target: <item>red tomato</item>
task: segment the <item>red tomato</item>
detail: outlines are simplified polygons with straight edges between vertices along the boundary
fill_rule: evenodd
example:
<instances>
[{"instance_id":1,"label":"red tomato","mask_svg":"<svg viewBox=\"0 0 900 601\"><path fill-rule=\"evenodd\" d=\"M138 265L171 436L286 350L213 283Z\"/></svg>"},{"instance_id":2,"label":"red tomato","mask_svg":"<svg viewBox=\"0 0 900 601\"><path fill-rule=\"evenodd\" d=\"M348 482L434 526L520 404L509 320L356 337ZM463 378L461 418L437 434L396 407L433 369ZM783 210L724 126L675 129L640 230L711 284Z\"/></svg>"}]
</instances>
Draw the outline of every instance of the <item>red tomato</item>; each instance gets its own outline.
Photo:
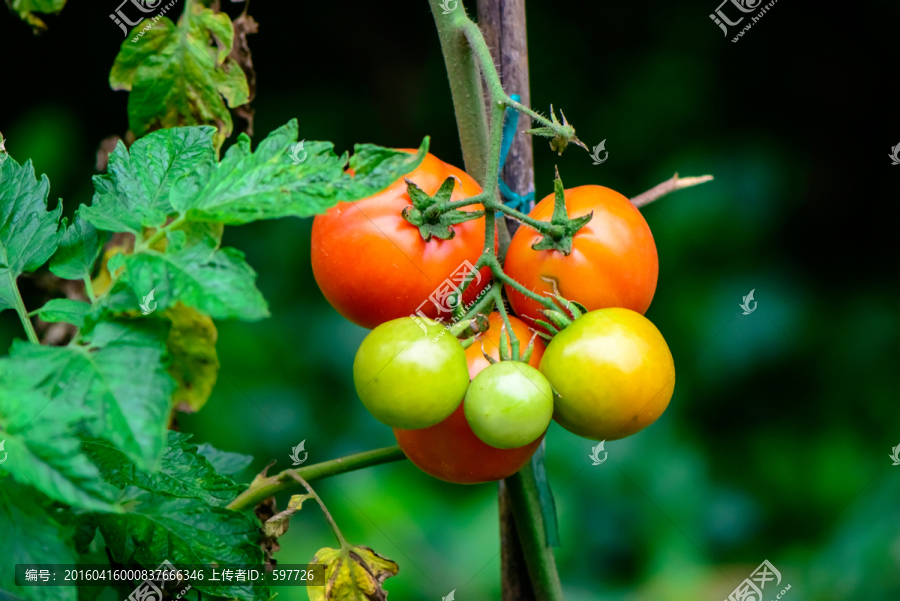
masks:
<instances>
[{"instance_id":1,"label":"red tomato","mask_svg":"<svg viewBox=\"0 0 900 601\"><path fill-rule=\"evenodd\" d=\"M473 432L464 415L463 402L451 416L435 426L416 430L393 429L399 445L412 463L428 474L445 481L462 484L471 484L499 480L510 476L518 471L531 457L543 438L543 433L537 440L522 447L511 449L499 449L482 442ZM489 317L490 328L479 336L480 340L466 350L470 379L489 365L482 353L480 341L484 341L484 350L495 359L499 359L500 330L503 323L499 313L493 312ZM524 322L514 317L510 317L510 322L523 350L533 335ZM545 346L541 338L537 338L529 365L537 368L543 355ZM509 350L508 338L504 334L504 339Z\"/></svg>"},{"instance_id":2,"label":"red tomato","mask_svg":"<svg viewBox=\"0 0 900 601\"><path fill-rule=\"evenodd\" d=\"M589 185L565 190L566 206L570 219L594 212L593 218L573 236L573 252L567 256L556 250L535 251L531 247L541 239L541 234L524 225L519 228L511 240L503 270L516 281L539 294L552 293L554 280L560 296L582 303L589 311L612 307L626 308L642 314L646 312L654 296L658 274L658 260L656 247L650 229L640 212L626 197L615 191L601 186ZM536 318L546 320L540 312L545 307L508 286L507 293L514 311L531 326ZM545 221L551 219L555 197L551 194L538 203L529 216Z\"/></svg>"},{"instance_id":3,"label":"red tomato","mask_svg":"<svg viewBox=\"0 0 900 601\"><path fill-rule=\"evenodd\" d=\"M402 177L385 190L371 197L354 202L344 202L315 217L312 230L311 259L314 276L324 296L341 315L360 326L373 328L385 322L421 311L430 318L451 317L449 312L441 312L428 297L445 286L445 281L467 261L474 265L482 251L485 231L484 217L453 226L456 236L449 240L434 238L426 242L415 227L401 217L402 210L412 204ZM448 176L454 176L458 179L451 200L459 200L481 193L481 187L466 173L428 154L419 167L406 176L428 194L433 195ZM490 281L490 270L486 268L480 270L480 282L471 282L464 295L464 302L470 302ZM481 204L463 208L469 212L482 209Z\"/></svg>"},{"instance_id":4,"label":"red tomato","mask_svg":"<svg viewBox=\"0 0 900 601\"><path fill-rule=\"evenodd\" d=\"M530 444L514 449L500 449L492 447L481 441L472 431L465 417L462 401L459 406L449 418L432 427L415 430L394 429L395 436L400 447L411 461L421 470L438 479L459 484L472 484L498 480L511 476L528 462L544 437L544 433Z\"/></svg>"}]
</instances>

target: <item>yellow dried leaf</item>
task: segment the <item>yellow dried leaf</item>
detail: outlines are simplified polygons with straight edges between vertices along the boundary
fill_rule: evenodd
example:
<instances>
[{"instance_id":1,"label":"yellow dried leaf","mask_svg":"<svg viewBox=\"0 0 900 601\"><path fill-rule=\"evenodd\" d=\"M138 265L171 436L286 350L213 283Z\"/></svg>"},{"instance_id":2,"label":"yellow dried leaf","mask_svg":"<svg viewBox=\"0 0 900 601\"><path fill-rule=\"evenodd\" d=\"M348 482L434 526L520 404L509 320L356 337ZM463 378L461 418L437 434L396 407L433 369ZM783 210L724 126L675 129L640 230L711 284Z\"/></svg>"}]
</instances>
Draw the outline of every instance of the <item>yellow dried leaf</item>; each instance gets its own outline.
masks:
<instances>
[{"instance_id":1,"label":"yellow dried leaf","mask_svg":"<svg viewBox=\"0 0 900 601\"><path fill-rule=\"evenodd\" d=\"M360 546L350 546L346 550L327 548L319 549L311 563L325 565L326 582L324 586L308 586L307 590L310 601L386 601L388 592L383 589L382 584L388 578L397 574L400 568L395 562L378 554L368 547Z\"/></svg>"}]
</instances>

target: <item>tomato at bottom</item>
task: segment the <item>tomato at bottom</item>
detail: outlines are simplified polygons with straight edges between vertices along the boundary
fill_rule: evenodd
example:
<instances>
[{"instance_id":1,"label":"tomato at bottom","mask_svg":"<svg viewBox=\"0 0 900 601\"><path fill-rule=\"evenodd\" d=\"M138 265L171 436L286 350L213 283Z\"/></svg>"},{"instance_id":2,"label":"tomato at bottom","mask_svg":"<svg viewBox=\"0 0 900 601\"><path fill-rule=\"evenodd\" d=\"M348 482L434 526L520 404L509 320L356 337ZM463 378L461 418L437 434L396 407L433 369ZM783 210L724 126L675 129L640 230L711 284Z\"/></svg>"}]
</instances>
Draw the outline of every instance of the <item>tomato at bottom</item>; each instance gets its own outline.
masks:
<instances>
[{"instance_id":1,"label":"tomato at bottom","mask_svg":"<svg viewBox=\"0 0 900 601\"><path fill-rule=\"evenodd\" d=\"M543 439L544 433L528 445L512 449L499 449L482 442L473 432L466 419L462 402L452 415L439 424L427 428L412 430L392 429L400 447L413 464L426 473L438 479L459 484L473 484L499 480L511 476L528 462Z\"/></svg>"}]
</instances>

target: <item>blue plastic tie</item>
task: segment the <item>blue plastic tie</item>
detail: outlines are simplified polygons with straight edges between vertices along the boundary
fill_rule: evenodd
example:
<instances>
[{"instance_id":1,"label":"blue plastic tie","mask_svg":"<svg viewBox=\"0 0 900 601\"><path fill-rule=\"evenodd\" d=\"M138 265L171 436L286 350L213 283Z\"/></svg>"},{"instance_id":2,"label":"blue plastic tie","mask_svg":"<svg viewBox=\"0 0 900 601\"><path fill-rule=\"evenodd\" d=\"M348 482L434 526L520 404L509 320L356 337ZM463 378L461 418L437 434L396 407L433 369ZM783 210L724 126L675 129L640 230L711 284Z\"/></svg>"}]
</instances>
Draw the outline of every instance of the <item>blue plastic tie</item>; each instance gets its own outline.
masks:
<instances>
[{"instance_id":1,"label":"blue plastic tie","mask_svg":"<svg viewBox=\"0 0 900 601\"><path fill-rule=\"evenodd\" d=\"M499 167L499 172L502 172L504 166L516 132L516 128L518 121L518 111L508 106L505 111L503 125L501 145L501 153ZM502 195L506 200L506 204L512 208L516 209L528 207L534 201L535 195L534 190L524 195L520 195L511 190L498 174L498 183ZM520 95L514 94L510 96L515 102L520 102Z\"/></svg>"}]
</instances>

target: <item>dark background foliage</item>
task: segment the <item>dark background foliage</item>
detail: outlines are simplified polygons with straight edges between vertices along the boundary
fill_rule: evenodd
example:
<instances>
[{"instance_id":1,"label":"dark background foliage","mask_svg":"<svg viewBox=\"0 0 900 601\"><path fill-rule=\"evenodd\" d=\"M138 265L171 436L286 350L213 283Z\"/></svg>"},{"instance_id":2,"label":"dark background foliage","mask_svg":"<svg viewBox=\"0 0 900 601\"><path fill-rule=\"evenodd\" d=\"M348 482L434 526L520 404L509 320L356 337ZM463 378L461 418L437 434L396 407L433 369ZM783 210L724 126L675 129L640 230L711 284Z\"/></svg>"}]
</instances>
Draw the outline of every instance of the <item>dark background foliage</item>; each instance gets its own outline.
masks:
<instances>
[{"instance_id":1,"label":"dark background foliage","mask_svg":"<svg viewBox=\"0 0 900 601\"><path fill-rule=\"evenodd\" d=\"M568 186L600 183L632 196L673 175L715 174L715 182L665 198L643 210L660 248L660 280L648 317L661 329L674 354L679 380L669 409L655 425L629 439L607 443L609 461L593 468L587 458L592 444L553 425L547 438L547 468L556 498L563 541L556 556L568 599L722 599L765 558L780 569L792 600L887 599L900 597L900 471L887 457L900 440L897 369L900 340L896 239L898 178L887 155L900 138L891 62L900 7L887 1L833 6L779 1L735 44L708 19L717 2L648 2L528 2L532 105L543 111L561 107L588 145L605 140L610 160L596 167L578 147L558 158L542 139L534 144L538 199L551 192L554 164ZM181 428L202 442L257 457L244 479L273 459L286 468L291 447L305 439L310 463L393 443L391 431L371 418L356 398L349 373L356 348L366 332L339 317L320 295L309 266L310 220L290 219L227 229L224 242L245 250L273 313L267 322L219 324L220 377L204 411L181 419ZM302 139L332 140L341 151L360 141L410 148L430 134L435 155L462 165L449 90L432 17L426 3L253 2L260 33L249 38L258 74L256 140L296 116ZM123 38L109 18L114 3L72 1L39 38L11 14L0 10L3 55L0 125L11 154L50 176L52 197L65 199L67 215L91 198L96 148L102 138L127 130L127 93L110 91L107 75ZM405 462L330 479L317 486L350 541L370 546L401 563L401 573L386 586L398 599L439 598L455 588L459 599L499 599L499 564L495 485L457 486L435 481ZM281 562L300 563L334 541L316 508L304 508L282 541ZM0 315L0 347L24 335L13 311ZM744 317L738 303L753 288L759 309ZM283 589L278 599L306 599L303 589ZM30 310L42 304L23 289Z\"/></svg>"}]
</instances>

